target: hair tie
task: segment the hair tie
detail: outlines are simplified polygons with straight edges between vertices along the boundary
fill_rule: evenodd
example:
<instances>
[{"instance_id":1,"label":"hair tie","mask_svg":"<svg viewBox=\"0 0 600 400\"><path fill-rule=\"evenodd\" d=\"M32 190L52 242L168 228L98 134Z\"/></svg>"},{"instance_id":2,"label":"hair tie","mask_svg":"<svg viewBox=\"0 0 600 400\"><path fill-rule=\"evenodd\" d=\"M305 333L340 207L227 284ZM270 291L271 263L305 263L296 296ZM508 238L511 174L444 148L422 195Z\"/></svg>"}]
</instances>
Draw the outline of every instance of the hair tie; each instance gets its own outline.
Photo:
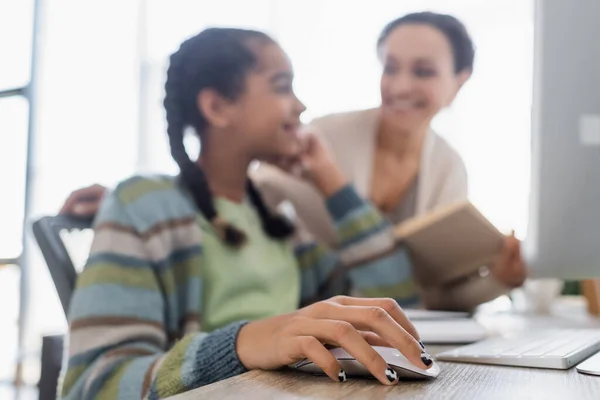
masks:
<instances>
[{"instance_id":1,"label":"hair tie","mask_svg":"<svg viewBox=\"0 0 600 400\"><path fill-rule=\"evenodd\" d=\"M212 226L219 238L227 244L233 247L238 248L242 247L246 243L247 239L245 234L218 216L217 216L210 221Z\"/></svg>"}]
</instances>

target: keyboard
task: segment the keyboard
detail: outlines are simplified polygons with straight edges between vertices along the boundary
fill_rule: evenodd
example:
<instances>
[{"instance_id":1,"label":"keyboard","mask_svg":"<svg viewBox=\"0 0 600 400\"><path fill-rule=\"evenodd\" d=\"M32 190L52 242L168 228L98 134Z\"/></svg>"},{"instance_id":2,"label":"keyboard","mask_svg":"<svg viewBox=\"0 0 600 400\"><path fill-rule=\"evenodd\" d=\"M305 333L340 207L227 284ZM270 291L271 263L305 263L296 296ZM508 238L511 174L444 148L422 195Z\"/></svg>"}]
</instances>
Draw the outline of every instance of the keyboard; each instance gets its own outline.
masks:
<instances>
[{"instance_id":1,"label":"keyboard","mask_svg":"<svg viewBox=\"0 0 600 400\"><path fill-rule=\"evenodd\" d=\"M439 344L449 344L462 345L476 342L484 339L488 336L486 331L478 322L471 318L463 319L435 320L417 320L412 322L419 333L421 341L426 345Z\"/></svg>"},{"instance_id":2,"label":"keyboard","mask_svg":"<svg viewBox=\"0 0 600 400\"><path fill-rule=\"evenodd\" d=\"M486 364L555 369L567 369L577 364L600 350L600 329L559 329L557 330L543 330L527 332L513 337L489 339L441 353L435 357L439 361L464 362Z\"/></svg>"}]
</instances>

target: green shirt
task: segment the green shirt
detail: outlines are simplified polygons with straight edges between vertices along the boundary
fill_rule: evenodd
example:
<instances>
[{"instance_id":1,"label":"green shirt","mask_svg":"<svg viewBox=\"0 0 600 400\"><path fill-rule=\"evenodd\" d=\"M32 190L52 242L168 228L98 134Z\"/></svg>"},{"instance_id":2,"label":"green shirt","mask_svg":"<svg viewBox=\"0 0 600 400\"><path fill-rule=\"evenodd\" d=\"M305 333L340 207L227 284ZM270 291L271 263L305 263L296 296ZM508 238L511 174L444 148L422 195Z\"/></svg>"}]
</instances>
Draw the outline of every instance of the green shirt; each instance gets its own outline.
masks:
<instances>
[{"instance_id":1,"label":"green shirt","mask_svg":"<svg viewBox=\"0 0 600 400\"><path fill-rule=\"evenodd\" d=\"M203 274L205 281L205 288L202 301L203 306L204 330L211 331L232 322L244 319L254 320L292 312L298 308L300 300L300 277L298 265L293 251L288 241L271 239L262 229L260 218L252 205L247 202L237 203L221 198L215 198L215 205L219 216L245 233L248 242L239 249L233 249L220 240L211 226L205 219L201 218L204 247Z\"/></svg>"}]
</instances>

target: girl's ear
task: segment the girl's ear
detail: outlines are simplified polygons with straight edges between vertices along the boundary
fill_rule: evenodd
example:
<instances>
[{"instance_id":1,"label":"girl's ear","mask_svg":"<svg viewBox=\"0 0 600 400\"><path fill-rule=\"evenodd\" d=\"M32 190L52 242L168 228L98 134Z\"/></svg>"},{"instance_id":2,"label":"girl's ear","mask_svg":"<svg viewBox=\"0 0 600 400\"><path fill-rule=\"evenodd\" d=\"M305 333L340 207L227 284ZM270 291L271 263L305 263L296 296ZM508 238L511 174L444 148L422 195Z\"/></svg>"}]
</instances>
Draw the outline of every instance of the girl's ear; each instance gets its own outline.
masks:
<instances>
[{"instance_id":1,"label":"girl's ear","mask_svg":"<svg viewBox=\"0 0 600 400\"><path fill-rule=\"evenodd\" d=\"M204 89L197 95L197 107L208 123L208 124L217 128L227 128L230 124L232 120L232 105L231 101L226 99L213 89Z\"/></svg>"}]
</instances>

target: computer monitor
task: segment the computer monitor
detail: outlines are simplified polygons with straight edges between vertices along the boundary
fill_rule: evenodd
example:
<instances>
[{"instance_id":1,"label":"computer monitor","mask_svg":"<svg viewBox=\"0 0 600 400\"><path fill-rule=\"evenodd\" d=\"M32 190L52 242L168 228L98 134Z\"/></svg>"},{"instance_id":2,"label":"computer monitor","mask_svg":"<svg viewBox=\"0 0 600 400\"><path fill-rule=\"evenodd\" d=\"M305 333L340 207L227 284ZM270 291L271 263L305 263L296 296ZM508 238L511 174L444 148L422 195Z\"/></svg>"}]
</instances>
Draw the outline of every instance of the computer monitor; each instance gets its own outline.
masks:
<instances>
[{"instance_id":1,"label":"computer monitor","mask_svg":"<svg viewBox=\"0 0 600 400\"><path fill-rule=\"evenodd\" d=\"M536 0L534 94L532 144L532 186L528 235L524 244L525 254L533 276L572 279L600 277L600 47L596 39L600 36L600 0Z\"/></svg>"}]
</instances>

